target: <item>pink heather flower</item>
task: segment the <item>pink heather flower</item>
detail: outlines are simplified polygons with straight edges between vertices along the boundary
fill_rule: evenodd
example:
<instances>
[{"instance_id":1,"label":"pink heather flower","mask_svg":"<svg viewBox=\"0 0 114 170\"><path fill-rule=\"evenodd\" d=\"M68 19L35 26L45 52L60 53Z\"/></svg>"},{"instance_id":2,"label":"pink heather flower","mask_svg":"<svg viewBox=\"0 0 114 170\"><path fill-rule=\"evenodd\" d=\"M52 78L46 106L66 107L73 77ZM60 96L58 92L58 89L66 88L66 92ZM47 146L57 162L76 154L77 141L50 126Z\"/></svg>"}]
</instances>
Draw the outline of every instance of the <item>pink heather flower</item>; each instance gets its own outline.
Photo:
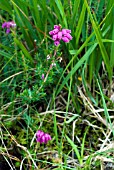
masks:
<instances>
[{"instance_id":1,"label":"pink heather flower","mask_svg":"<svg viewBox=\"0 0 114 170\"><path fill-rule=\"evenodd\" d=\"M40 130L38 130L36 134L37 139L38 138L41 138L44 134L44 132Z\"/></svg>"},{"instance_id":2,"label":"pink heather flower","mask_svg":"<svg viewBox=\"0 0 114 170\"><path fill-rule=\"evenodd\" d=\"M66 29L62 29L62 33L63 35L67 34L67 33Z\"/></svg>"},{"instance_id":3,"label":"pink heather flower","mask_svg":"<svg viewBox=\"0 0 114 170\"><path fill-rule=\"evenodd\" d=\"M67 29L66 30L67 33L71 33L71 30Z\"/></svg>"},{"instance_id":4,"label":"pink heather flower","mask_svg":"<svg viewBox=\"0 0 114 170\"><path fill-rule=\"evenodd\" d=\"M13 21L10 22L11 27L16 27L16 23Z\"/></svg>"},{"instance_id":5,"label":"pink heather flower","mask_svg":"<svg viewBox=\"0 0 114 170\"><path fill-rule=\"evenodd\" d=\"M10 28L12 27L13 29L16 25L17 24L13 21L8 21L10 22L5 22L2 24L2 28L8 28L6 30L6 34L9 34L10 32Z\"/></svg>"},{"instance_id":6,"label":"pink heather flower","mask_svg":"<svg viewBox=\"0 0 114 170\"><path fill-rule=\"evenodd\" d=\"M15 21L8 21L10 22L6 22L6 28L15 27L17 25L13 22Z\"/></svg>"},{"instance_id":7,"label":"pink heather flower","mask_svg":"<svg viewBox=\"0 0 114 170\"><path fill-rule=\"evenodd\" d=\"M67 37L62 37L62 40L67 43L70 41Z\"/></svg>"},{"instance_id":8,"label":"pink heather flower","mask_svg":"<svg viewBox=\"0 0 114 170\"><path fill-rule=\"evenodd\" d=\"M10 33L10 29L7 29L6 32L6 34L9 34Z\"/></svg>"},{"instance_id":9,"label":"pink heather flower","mask_svg":"<svg viewBox=\"0 0 114 170\"><path fill-rule=\"evenodd\" d=\"M72 40L72 36L68 33L63 36L66 37L70 40Z\"/></svg>"},{"instance_id":10,"label":"pink heather flower","mask_svg":"<svg viewBox=\"0 0 114 170\"><path fill-rule=\"evenodd\" d=\"M67 43L71 40L72 40L73 37L70 35L71 31L71 30L63 28L65 29L63 29L62 30L60 25L54 25L54 29L51 31L49 33L54 41L54 45L57 46L60 44L60 40L65 41L63 42Z\"/></svg>"},{"instance_id":11,"label":"pink heather flower","mask_svg":"<svg viewBox=\"0 0 114 170\"><path fill-rule=\"evenodd\" d=\"M53 31L50 31L49 34L52 35L53 35Z\"/></svg>"},{"instance_id":12,"label":"pink heather flower","mask_svg":"<svg viewBox=\"0 0 114 170\"><path fill-rule=\"evenodd\" d=\"M41 139L41 143L46 143L45 136L45 134L44 134Z\"/></svg>"},{"instance_id":13,"label":"pink heather flower","mask_svg":"<svg viewBox=\"0 0 114 170\"><path fill-rule=\"evenodd\" d=\"M43 73L41 77L42 79L43 81L45 77Z\"/></svg>"},{"instance_id":14,"label":"pink heather flower","mask_svg":"<svg viewBox=\"0 0 114 170\"><path fill-rule=\"evenodd\" d=\"M11 23L9 22L7 22L6 28L10 28L11 27Z\"/></svg>"},{"instance_id":15,"label":"pink heather flower","mask_svg":"<svg viewBox=\"0 0 114 170\"><path fill-rule=\"evenodd\" d=\"M47 133L42 132L44 131L38 130L36 134L36 141L40 143L40 144L45 143L46 144L50 139L51 141L51 136Z\"/></svg>"},{"instance_id":16,"label":"pink heather flower","mask_svg":"<svg viewBox=\"0 0 114 170\"><path fill-rule=\"evenodd\" d=\"M54 29L56 29L60 30L60 26L58 25L54 25Z\"/></svg>"},{"instance_id":17,"label":"pink heather flower","mask_svg":"<svg viewBox=\"0 0 114 170\"><path fill-rule=\"evenodd\" d=\"M42 143L42 138L36 138L36 141L40 143Z\"/></svg>"},{"instance_id":18,"label":"pink heather flower","mask_svg":"<svg viewBox=\"0 0 114 170\"><path fill-rule=\"evenodd\" d=\"M60 41L58 40L54 42L54 45L57 46L60 44Z\"/></svg>"},{"instance_id":19,"label":"pink heather flower","mask_svg":"<svg viewBox=\"0 0 114 170\"><path fill-rule=\"evenodd\" d=\"M57 28L53 30L53 34L55 34L59 32L59 28L58 30Z\"/></svg>"},{"instance_id":20,"label":"pink heather flower","mask_svg":"<svg viewBox=\"0 0 114 170\"><path fill-rule=\"evenodd\" d=\"M45 133L45 141L51 140L51 136L49 134Z\"/></svg>"},{"instance_id":21,"label":"pink heather flower","mask_svg":"<svg viewBox=\"0 0 114 170\"><path fill-rule=\"evenodd\" d=\"M52 38L54 41L57 40L58 35L56 34L52 36Z\"/></svg>"},{"instance_id":22,"label":"pink heather flower","mask_svg":"<svg viewBox=\"0 0 114 170\"><path fill-rule=\"evenodd\" d=\"M57 35L58 39L61 40L62 36L62 31L59 31Z\"/></svg>"},{"instance_id":23,"label":"pink heather flower","mask_svg":"<svg viewBox=\"0 0 114 170\"><path fill-rule=\"evenodd\" d=\"M5 22L2 24L2 28L5 28L7 26L7 22Z\"/></svg>"}]
</instances>

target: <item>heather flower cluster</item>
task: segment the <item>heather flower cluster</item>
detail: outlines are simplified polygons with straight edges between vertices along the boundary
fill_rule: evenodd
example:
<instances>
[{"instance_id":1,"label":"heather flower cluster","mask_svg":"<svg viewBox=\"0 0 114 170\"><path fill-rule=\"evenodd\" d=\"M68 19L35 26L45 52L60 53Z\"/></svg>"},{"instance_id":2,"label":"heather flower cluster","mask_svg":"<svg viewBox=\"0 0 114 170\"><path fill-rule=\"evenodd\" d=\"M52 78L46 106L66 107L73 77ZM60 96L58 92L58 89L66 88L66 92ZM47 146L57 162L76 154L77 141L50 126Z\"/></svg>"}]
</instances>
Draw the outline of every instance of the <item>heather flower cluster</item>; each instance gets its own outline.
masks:
<instances>
[{"instance_id":1,"label":"heather flower cluster","mask_svg":"<svg viewBox=\"0 0 114 170\"><path fill-rule=\"evenodd\" d=\"M50 139L51 141L51 136L47 133L42 132L44 131L38 130L36 134L36 141L40 143L40 144L45 143L46 144Z\"/></svg>"},{"instance_id":2,"label":"heather flower cluster","mask_svg":"<svg viewBox=\"0 0 114 170\"><path fill-rule=\"evenodd\" d=\"M16 23L14 21L10 21L8 22L4 22L2 25L3 30L5 27L6 29L6 34L9 34L11 30L9 29L15 27L16 27Z\"/></svg>"},{"instance_id":3,"label":"heather flower cluster","mask_svg":"<svg viewBox=\"0 0 114 170\"><path fill-rule=\"evenodd\" d=\"M69 43L70 40L72 40L72 36L70 35L71 31L72 30L66 29L62 29L61 31L61 26L59 25L54 25L54 29L51 31L49 33L54 41L55 46L58 46L60 44L60 40L61 40L66 43Z\"/></svg>"}]
</instances>

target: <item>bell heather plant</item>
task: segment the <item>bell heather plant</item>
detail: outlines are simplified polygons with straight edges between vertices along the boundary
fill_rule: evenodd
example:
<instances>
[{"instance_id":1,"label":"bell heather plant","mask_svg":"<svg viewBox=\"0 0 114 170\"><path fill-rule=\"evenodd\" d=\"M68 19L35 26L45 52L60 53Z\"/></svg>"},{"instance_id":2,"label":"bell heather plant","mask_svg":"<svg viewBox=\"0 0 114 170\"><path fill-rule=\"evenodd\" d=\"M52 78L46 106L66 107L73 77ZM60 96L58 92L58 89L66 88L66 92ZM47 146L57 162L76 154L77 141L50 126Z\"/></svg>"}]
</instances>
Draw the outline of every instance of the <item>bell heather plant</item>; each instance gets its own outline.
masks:
<instances>
[{"instance_id":1,"label":"bell heather plant","mask_svg":"<svg viewBox=\"0 0 114 170\"><path fill-rule=\"evenodd\" d=\"M6 34L9 34L11 30L9 29L12 28L16 27L16 23L13 21L7 21L9 22L4 22L2 25L3 30L5 27L6 29Z\"/></svg>"},{"instance_id":2,"label":"bell heather plant","mask_svg":"<svg viewBox=\"0 0 114 170\"><path fill-rule=\"evenodd\" d=\"M62 30L60 25L54 25L54 29L51 31L49 33L54 41L54 45L57 46L60 44L60 40L61 40L66 43L69 43L70 40L72 40L72 36L70 35L71 31L71 30L63 28L65 29L63 29Z\"/></svg>"},{"instance_id":3,"label":"bell heather plant","mask_svg":"<svg viewBox=\"0 0 114 170\"><path fill-rule=\"evenodd\" d=\"M113 141L114 132L113 124L114 100L109 96L113 96L112 75L114 64L114 22L113 18L114 8L114 2L113 0L89 1L85 0L81 1L73 0L69 1L63 0L52 1L24 0L0 0L0 7L1 12L0 17L0 55L1 59L0 66L0 101L1 105L0 110L0 167L8 164L8 169L21 169L25 170L29 168L36 169L74 169L95 169L110 168L105 167L107 160L107 165L111 165L113 169L114 156L113 152L114 148ZM17 24L19 29L11 35L9 34ZM53 42L47 41L50 39L48 35L52 38ZM55 156L54 152L58 152L58 157ZM51 141L52 137L53 135L53 143Z\"/></svg>"},{"instance_id":4,"label":"bell heather plant","mask_svg":"<svg viewBox=\"0 0 114 170\"><path fill-rule=\"evenodd\" d=\"M45 143L43 144L47 144L48 141L51 140L51 136L47 133L42 132L44 131L38 130L36 134L36 141L40 143L40 144Z\"/></svg>"}]
</instances>

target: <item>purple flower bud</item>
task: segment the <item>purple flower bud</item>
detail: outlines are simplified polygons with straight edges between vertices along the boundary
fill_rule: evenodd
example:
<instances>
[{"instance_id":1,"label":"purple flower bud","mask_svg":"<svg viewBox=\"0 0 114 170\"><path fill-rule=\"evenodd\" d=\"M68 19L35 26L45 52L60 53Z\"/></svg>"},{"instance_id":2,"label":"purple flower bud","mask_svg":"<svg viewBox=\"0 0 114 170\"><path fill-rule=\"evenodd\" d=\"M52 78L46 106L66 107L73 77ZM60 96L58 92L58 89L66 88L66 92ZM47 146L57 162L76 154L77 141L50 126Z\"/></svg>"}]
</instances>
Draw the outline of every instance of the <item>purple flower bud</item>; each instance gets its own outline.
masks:
<instances>
[{"instance_id":1,"label":"purple flower bud","mask_svg":"<svg viewBox=\"0 0 114 170\"><path fill-rule=\"evenodd\" d=\"M51 136L49 134L45 133L45 139L46 141L51 140Z\"/></svg>"},{"instance_id":2,"label":"purple flower bud","mask_svg":"<svg viewBox=\"0 0 114 170\"><path fill-rule=\"evenodd\" d=\"M7 26L7 22L5 22L2 24L2 28L5 28Z\"/></svg>"},{"instance_id":3,"label":"purple flower bud","mask_svg":"<svg viewBox=\"0 0 114 170\"><path fill-rule=\"evenodd\" d=\"M42 79L43 81L45 77L43 73L41 77Z\"/></svg>"},{"instance_id":4,"label":"purple flower bud","mask_svg":"<svg viewBox=\"0 0 114 170\"><path fill-rule=\"evenodd\" d=\"M36 138L36 141L40 143L42 143L42 138Z\"/></svg>"},{"instance_id":5,"label":"purple flower bud","mask_svg":"<svg viewBox=\"0 0 114 170\"><path fill-rule=\"evenodd\" d=\"M42 132L44 131L38 130L36 134L36 141L40 143L40 144L45 143L46 144L50 139L51 141L51 136L47 133Z\"/></svg>"},{"instance_id":6,"label":"purple flower bud","mask_svg":"<svg viewBox=\"0 0 114 170\"><path fill-rule=\"evenodd\" d=\"M59 31L57 35L58 39L61 40L62 36L62 31Z\"/></svg>"},{"instance_id":7,"label":"purple flower bud","mask_svg":"<svg viewBox=\"0 0 114 170\"><path fill-rule=\"evenodd\" d=\"M67 29L66 30L67 33L71 33L71 30Z\"/></svg>"},{"instance_id":8,"label":"purple flower bud","mask_svg":"<svg viewBox=\"0 0 114 170\"><path fill-rule=\"evenodd\" d=\"M6 34L9 34L10 33L10 29L7 29L6 32Z\"/></svg>"},{"instance_id":9,"label":"purple flower bud","mask_svg":"<svg viewBox=\"0 0 114 170\"><path fill-rule=\"evenodd\" d=\"M10 24L11 27L16 27L16 23L13 21L11 21Z\"/></svg>"},{"instance_id":10,"label":"purple flower bud","mask_svg":"<svg viewBox=\"0 0 114 170\"><path fill-rule=\"evenodd\" d=\"M62 33L63 35L67 34L67 33L66 29L62 29Z\"/></svg>"},{"instance_id":11,"label":"purple flower bud","mask_svg":"<svg viewBox=\"0 0 114 170\"><path fill-rule=\"evenodd\" d=\"M67 37L62 37L62 40L67 43L70 41Z\"/></svg>"},{"instance_id":12,"label":"purple flower bud","mask_svg":"<svg viewBox=\"0 0 114 170\"><path fill-rule=\"evenodd\" d=\"M53 34L57 34L59 32L59 28L58 30L57 28L53 30Z\"/></svg>"},{"instance_id":13,"label":"purple flower bud","mask_svg":"<svg viewBox=\"0 0 114 170\"><path fill-rule=\"evenodd\" d=\"M6 33L7 34L11 33L10 32L10 27L15 27L16 25L17 24L13 21L8 21L10 22L5 22L2 24L2 28L7 28Z\"/></svg>"},{"instance_id":14,"label":"purple flower bud","mask_svg":"<svg viewBox=\"0 0 114 170\"><path fill-rule=\"evenodd\" d=\"M47 143L45 138L45 134L44 134L41 139L42 144L43 143Z\"/></svg>"},{"instance_id":15,"label":"purple flower bud","mask_svg":"<svg viewBox=\"0 0 114 170\"><path fill-rule=\"evenodd\" d=\"M10 28L11 26L11 22L7 22L6 28Z\"/></svg>"},{"instance_id":16,"label":"purple flower bud","mask_svg":"<svg viewBox=\"0 0 114 170\"><path fill-rule=\"evenodd\" d=\"M54 43L55 46L58 46L60 43L59 39L58 41L57 39Z\"/></svg>"},{"instance_id":17,"label":"purple flower bud","mask_svg":"<svg viewBox=\"0 0 114 170\"><path fill-rule=\"evenodd\" d=\"M72 30L66 29L65 28L61 30L61 26L59 25L54 25L54 29L48 33L52 36L52 38L54 41L54 45L57 46L60 44L60 40L62 40L67 43L71 40L72 40L73 37L70 35L71 31Z\"/></svg>"},{"instance_id":18,"label":"purple flower bud","mask_svg":"<svg viewBox=\"0 0 114 170\"><path fill-rule=\"evenodd\" d=\"M52 38L54 41L57 40L58 35L56 34L55 35L54 34Z\"/></svg>"},{"instance_id":19,"label":"purple flower bud","mask_svg":"<svg viewBox=\"0 0 114 170\"><path fill-rule=\"evenodd\" d=\"M38 130L36 134L36 137L40 138L41 137L44 135L44 132L40 130Z\"/></svg>"},{"instance_id":20,"label":"purple flower bud","mask_svg":"<svg viewBox=\"0 0 114 170\"><path fill-rule=\"evenodd\" d=\"M54 25L54 29L56 29L60 30L60 26L58 25Z\"/></svg>"},{"instance_id":21,"label":"purple flower bud","mask_svg":"<svg viewBox=\"0 0 114 170\"><path fill-rule=\"evenodd\" d=\"M49 34L52 35L53 35L53 31L50 31Z\"/></svg>"},{"instance_id":22,"label":"purple flower bud","mask_svg":"<svg viewBox=\"0 0 114 170\"><path fill-rule=\"evenodd\" d=\"M68 33L63 36L66 37L70 40L72 40L72 36Z\"/></svg>"}]
</instances>

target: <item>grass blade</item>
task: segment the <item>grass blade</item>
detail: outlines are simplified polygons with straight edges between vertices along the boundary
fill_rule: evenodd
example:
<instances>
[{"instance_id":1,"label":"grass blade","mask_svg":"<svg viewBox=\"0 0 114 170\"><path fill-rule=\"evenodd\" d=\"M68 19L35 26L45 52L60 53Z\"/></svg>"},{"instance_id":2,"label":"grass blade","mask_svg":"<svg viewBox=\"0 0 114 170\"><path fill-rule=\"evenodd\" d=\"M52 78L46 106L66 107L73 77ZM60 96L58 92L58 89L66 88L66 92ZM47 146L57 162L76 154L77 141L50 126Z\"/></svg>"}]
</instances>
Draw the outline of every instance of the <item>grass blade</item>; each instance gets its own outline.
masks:
<instances>
[{"instance_id":1,"label":"grass blade","mask_svg":"<svg viewBox=\"0 0 114 170\"><path fill-rule=\"evenodd\" d=\"M58 1L55 1L58 8L60 12L61 16L63 20L64 25L67 29L68 25L67 27L67 21L64 10L63 6L60 0L56 0Z\"/></svg>"},{"instance_id":2,"label":"grass blade","mask_svg":"<svg viewBox=\"0 0 114 170\"><path fill-rule=\"evenodd\" d=\"M88 60L88 58L93 51L96 47L97 44L96 44L91 47L89 49L86 53L78 62L72 69L63 81L61 85L60 84L58 91L57 89L56 95L58 95L64 86L73 74L84 64L84 62ZM69 62L74 61L72 60L76 57L74 55L74 58Z\"/></svg>"},{"instance_id":3,"label":"grass blade","mask_svg":"<svg viewBox=\"0 0 114 170\"><path fill-rule=\"evenodd\" d=\"M67 140L70 144L75 152L79 162L81 163L79 164L82 164L82 160L79 152L77 147L73 142L68 136L66 136Z\"/></svg>"},{"instance_id":4,"label":"grass blade","mask_svg":"<svg viewBox=\"0 0 114 170\"><path fill-rule=\"evenodd\" d=\"M84 0L85 2L85 4L87 8L90 18L93 28L95 32L96 37L100 48L103 59L107 69L107 73L108 71L110 82L111 80L112 76L112 72L109 62L110 64L109 59L109 58L103 43L102 41L102 37L101 36L100 31L97 26L97 25L94 20L91 13L90 9L86 0Z\"/></svg>"}]
</instances>

